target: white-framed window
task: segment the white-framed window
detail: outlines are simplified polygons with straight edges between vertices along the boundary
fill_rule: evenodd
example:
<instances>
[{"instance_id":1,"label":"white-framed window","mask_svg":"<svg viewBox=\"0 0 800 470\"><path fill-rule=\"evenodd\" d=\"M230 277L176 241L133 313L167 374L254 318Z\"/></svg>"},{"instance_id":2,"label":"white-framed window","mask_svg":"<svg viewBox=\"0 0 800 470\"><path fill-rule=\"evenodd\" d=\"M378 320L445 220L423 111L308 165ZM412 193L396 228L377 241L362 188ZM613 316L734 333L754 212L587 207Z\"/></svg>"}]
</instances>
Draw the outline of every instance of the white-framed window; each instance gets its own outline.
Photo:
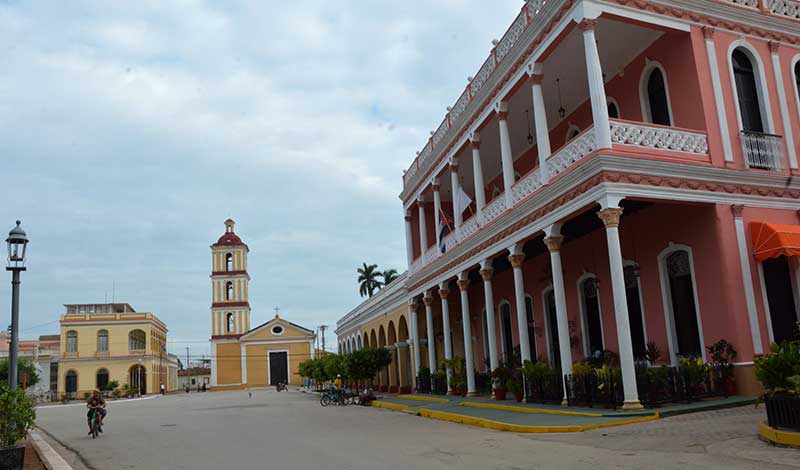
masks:
<instances>
[{"instance_id":1,"label":"white-framed window","mask_svg":"<svg viewBox=\"0 0 800 470\"><path fill-rule=\"evenodd\" d=\"M660 125L670 126L674 124L674 119L671 107L671 102L666 70L659 62L647 60L647 64L643 70L640 80L640 100L642 109L643 121Z\"/></svg>"},{"instance_id":2,"label":"white-framed window","mask_svg":"<svg viewBox=\"0 0 800 470\"><path fill-rule=\"evenodd\" d=\"M225 265L226 271L233 271L233 256L230 252L225 255Z\"/></svg>"},{"instance_id":3,"label":"white-framed window","mask_svg":"<svg viewBox=\"0 0 800 470\"><path fill-rule=\"evenodd\" d=\"M233 332L235 327L234 323L234 314L230 312L226 314L226 332Z\"/></svg>"},{"instance_id":4,"label":"white-framed window","mask_svg":"<svg viewBox=\"0 0 800 470\"><path fill-rule=\"evenodd\" d=\"M146 350L146 333L142 330L136 329L129 332L129 350Z\"/></svg>"},{"instance_id":5,"label":"white-framed window","mask_svg":"<svg viewBox=\"0 0 800 470\"><path fill-rule=\"evenodd\" d=\"M67 353L77 353L77 338L78 336L76 331L71 330L67 332L66 336L67 338Z\"/></svg>"},{"instance_id":6,"label":"white-framed window","mask_svg":"<svg viewBox=\"0 0 800 470\"><path fill-rule=\"evenodd\" d=\"M227 283L226 281L226 292L225 296L226 300L233 300L234 298L234 285L232 281L228 281Z\"/></svg>"},{"instance_id":7,"label":"white-framed window","mask_svg":"<svg viewBox=\"0 0 800 470\"><path fill-rule=\"evenodd\" d=\"M97 352L108 352L108 331L104 329L98 331L97 338Z\"/></svg>"},{"instance_id":8,"label":"white-framed window","mask_svg":"<svg viewBox=\"0 0 800 470\"><path fill-rule=\"evenodd\" d=\"M685 245L671 244L660 253L658 258L662 291L662 300L664 305L671 360L673 364L677 363L677 356L695 356L705 358L705 351L700 310L697 294L696 278L691 248Z\"/></svg>"}]
</instances>

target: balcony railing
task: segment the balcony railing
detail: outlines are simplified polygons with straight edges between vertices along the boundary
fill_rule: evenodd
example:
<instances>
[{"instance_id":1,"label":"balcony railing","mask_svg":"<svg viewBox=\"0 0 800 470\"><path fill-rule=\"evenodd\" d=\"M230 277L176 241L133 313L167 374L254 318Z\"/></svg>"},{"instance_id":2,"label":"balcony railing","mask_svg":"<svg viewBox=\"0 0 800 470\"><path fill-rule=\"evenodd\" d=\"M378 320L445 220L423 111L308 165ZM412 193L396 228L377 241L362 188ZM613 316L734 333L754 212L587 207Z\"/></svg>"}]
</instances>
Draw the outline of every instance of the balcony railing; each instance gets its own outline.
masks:
<instances>
[{"instance_id":1,"label":"balcony railing","mask_svg":"<svg viewBox=\"0 0 800 470\"><path fill-rule=\"evenodd\" d=\"M78 358L78 353L77 351L69 352L71 351L67 351L63 353L63 357L66 358Z\"/></svg>"},{"instance_id":2,"label":"balcony railing","mask_svg":"<svg viewBox=\"0 0 800 470\"><path fill-rule=\"evenodd\" d=\"M752 168L777 171L781 171L785 168L784 159L783 136L747 131L741 131L740 136L744 157L748 167Z\"/></svg>"},{"instance_id":3,"label":"balcony railing","mask_svg":"<svg viewBox=\"0 0 800 470\"><path fill-rule=\"evenodd\" d=\"M729 3L731 3L736 4L742 6L752 8L758 8L758 6L759 0L722 0Z\"/></svg>"},{"instance_id":4,"label":"balcony railing","mask_svg":"<svg viewBox=\"0 0 800 470\"><path fill-rule=\"evenodd\" d=\"M701 155L706 155L708 151L708 144L707 133L664 126L611 119L611 141L616 144L627 145L663 150L676 151Z\"/></svg>"},{"instance_id":5,"label":"balcony railing","mask_svg":"<svg viewBox=\"0 0 800 470\"><path fill-rule=\"evenodd\" d=\"M141 355L145 355L146 351L146 349L129 349L129 355L134 355L132 356Z\"/></svg>"},{"instance_id":6,"label":"balcony railing","mask_svg":"<svg viewBox=\"0 0 800 470\"><path fill-rule=\"evenodd\" d=\"M772 14L796 19L800 19L800 2L796 0L769 0L769 10Z\"/></svg>"},{"instance_id":7,"label":"balcony railing","mask_svg":"<svg viewBox=\"0 0 800 470\"><path fill-rule=\"evenodd\" d=\"M106 357L110 356L110 354L108 350L102 351L98 350L95 354L96 357Z\"/></svg>"}]
</instances>

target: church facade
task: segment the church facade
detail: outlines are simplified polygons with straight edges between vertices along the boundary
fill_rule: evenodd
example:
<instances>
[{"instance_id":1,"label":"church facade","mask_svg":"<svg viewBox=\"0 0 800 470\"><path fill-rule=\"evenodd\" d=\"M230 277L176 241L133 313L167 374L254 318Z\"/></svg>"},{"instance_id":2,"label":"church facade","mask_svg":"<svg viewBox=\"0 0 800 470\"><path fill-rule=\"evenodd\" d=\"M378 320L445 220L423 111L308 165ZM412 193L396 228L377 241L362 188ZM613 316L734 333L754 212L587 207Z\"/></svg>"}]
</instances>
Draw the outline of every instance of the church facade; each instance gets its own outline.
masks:
<instances>
[{"instance_id":1,"label":"church facade","mask_svg":"<svg viewBox=\"0 0 800 470\"><path fill-rule=\"evenodd\" d=\"M249 283L250 279L247 269L248 246L234 233L234 221L229 219L225 221L225 233L211 246L212 254L211 357L211 388L217 390L240 389L273 385L279 382L298 385L302 382L298 369L300 363L312 357L315 335L313 331L283 319L276 313L271 320L252 328L250 324Z\"/></svg>"}]
</instances>

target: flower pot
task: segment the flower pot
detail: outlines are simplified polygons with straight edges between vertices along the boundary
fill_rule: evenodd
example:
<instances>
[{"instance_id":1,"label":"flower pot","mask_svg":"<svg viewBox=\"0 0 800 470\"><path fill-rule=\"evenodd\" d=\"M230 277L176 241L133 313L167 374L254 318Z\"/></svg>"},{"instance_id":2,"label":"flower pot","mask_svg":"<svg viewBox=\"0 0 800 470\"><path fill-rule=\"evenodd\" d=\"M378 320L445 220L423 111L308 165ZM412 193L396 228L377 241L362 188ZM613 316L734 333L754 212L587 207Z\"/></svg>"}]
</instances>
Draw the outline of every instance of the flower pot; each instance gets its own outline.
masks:
<instances>
[{"instance_id":1,"label":"flower pot","mask_svg":"<svg viewBox=\"0 0 800 470\"><path fill-rule=\"evenodd\" d=\"M771 428L780 429L795 431L800 431L800 396L785 394L773 394L772 396L766 395L764 400L767 414L768 423Z\"/></svg>"},{"instance_id":2,"label":"flower pot","mask_svg":"<svg viewBox=\"0 0 800 470\"><path fill-rule=\"evenodd\" d=\"M516 402L522 402L524 395L522 392L515 392L514 395Z\"/></svg>"},{"instance_id":3,"label":"flower pot","mask_svg":"<svg viewBox=\"0 0 800 470\"><path fill-rule=\"evenodd\" d=\"M498 401L502 401L506 400L506 390L501 388L496 388L494 391L494 395L496 400Z\"/></svg>"},{"instance_id":4,"label":"flower pot","mask_svg":"<svg viewBox=\"0 0 800 470\"><path fill-rule=\"evenodd\" d=\"M0 468L12 470L23 470L25 446L14 446L10 447L0 448Z\"/></svg>"}]
</instances>

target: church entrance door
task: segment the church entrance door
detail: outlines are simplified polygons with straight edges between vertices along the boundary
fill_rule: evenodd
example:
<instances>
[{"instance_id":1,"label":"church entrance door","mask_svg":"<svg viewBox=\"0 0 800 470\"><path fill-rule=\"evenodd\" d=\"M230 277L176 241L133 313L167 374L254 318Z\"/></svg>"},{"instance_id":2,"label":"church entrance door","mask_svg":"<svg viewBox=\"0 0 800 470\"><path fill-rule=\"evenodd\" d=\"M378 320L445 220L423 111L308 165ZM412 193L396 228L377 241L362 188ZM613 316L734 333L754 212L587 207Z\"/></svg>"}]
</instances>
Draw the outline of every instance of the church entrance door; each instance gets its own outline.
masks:
<instances>
[{"instance_id":1,"label":"church entrance door","mask_svg":"<svg viewBox=\"0 0 800 470\"><path fill-rule=\"evenodd\" d=\"M269 361L268 365L269 369L270 385L274 385L280 382L288 385L288 354L285 352L269 352Z\"/></svg>"}]
</instances>

